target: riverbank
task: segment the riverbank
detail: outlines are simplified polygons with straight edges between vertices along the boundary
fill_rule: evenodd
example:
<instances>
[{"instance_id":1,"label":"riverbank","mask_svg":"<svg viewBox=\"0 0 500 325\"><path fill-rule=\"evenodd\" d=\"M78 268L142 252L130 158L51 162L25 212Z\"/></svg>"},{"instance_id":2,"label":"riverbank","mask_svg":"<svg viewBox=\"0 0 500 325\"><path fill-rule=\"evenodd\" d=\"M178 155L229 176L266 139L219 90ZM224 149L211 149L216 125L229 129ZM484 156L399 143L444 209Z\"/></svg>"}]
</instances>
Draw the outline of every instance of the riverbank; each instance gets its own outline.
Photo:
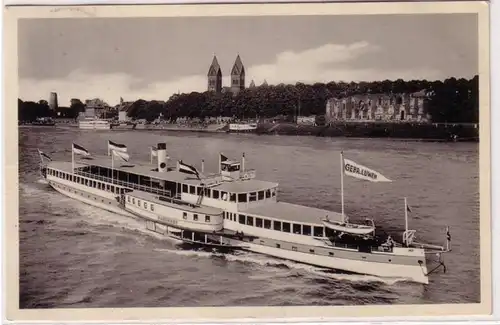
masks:
<instances>
[{"instance_id":1,"label":"riverbank","mask_svg":"<svg viewBox=\"0 0 500 325\"><path fill-rule=\"evenodd\" d=\"M307 136L330 137L365 138L386 138L396 140L428 141L437 142L459 141L460 142L479 142L479 129L478 125L470 124L465 125L441 124L399 123L385 123L371 122L367 123L353 122L343 122L325 126L301 125L290 123L260 123L254 133L258 134ZM110 130L121 131L132 130L153 131L189 132L212 133L225 133L229 130L227 125L216 124L205 126L195 126L164 124L139 124L135 125L125 125L115 126ZM56 127L78 127L78 125L73 123L56 123ZM49 127L47 126L18 125L21 127Z\"/></svg>"},{"instance_id":2,"label":"riverbank","mask_svg":"<svg viewBox=\"0 0 500 325\"><path fill-rule=\"evenodd\" d=\"M289 123L263 123L259 125L256 131L257 134L292 135L304 135L324 137L374 138L407 139L425 141L456 141L479 142L479 128L477 125L431 124L409 123L376 123L344 122L334 124L327 126L300 125Z\"/></svg>"}]
</instances>

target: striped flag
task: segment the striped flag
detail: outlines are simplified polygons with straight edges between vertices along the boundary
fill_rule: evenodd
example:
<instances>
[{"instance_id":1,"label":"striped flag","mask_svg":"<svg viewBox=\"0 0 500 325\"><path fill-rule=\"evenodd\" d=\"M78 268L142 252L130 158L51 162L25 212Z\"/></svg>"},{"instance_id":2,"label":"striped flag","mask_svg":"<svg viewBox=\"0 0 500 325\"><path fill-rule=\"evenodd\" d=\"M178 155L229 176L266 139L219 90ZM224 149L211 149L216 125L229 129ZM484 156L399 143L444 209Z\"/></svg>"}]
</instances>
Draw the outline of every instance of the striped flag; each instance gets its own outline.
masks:
<instances>
[{"instance_id":1,"label":"striped flag","mask_svg":"<svg viewBox=\"0 0 500 325\"><path fill-rule=\"evenodd\" d=\"M447 227L447 229L445 230L447 230L446 234L448 242L449 241L451 241L451 235L449 231L449 227Z\"/></svg>"},{"instance_id":2,"label":"striped flag","mask_svg":"<svg viewBox=\"0 0 500 325\"><path fill-rule=\"evenodd\" d=\"M40 157L42 161L44 157L45 158L49 160L50 161L52 161L51 157L46 154L39 149L38 148L38 152L40 156Z\"/></svg>"},{"instance_id":3,"label":"striped flag","mask_svg":"<svg viewBox=\"0 0 500 325\"><path fill-rule=\"evenodd\" d=\"M153 146L151 148L151 155L155 157L157 157L158 153L158 151L157 147Z\"/></svg>"},{"instance_id":4,"label":"striped flag","mask_svg":"<svg viewBox=\"0 0 500 325\"><path fill-rule=\"evenodd\" d=\"M112 150L126 153L127 151L127 146L123 144L116 143L109 140L108 141L108 152L110 152Z\"/></svg>"},{"instance_id":5,"label":"striped flag","mask_svg":"<svg viewBox=\"0 0 500 325\"><path fill-rule=\"evenodd\" d=\"M74 143L72 145L72 152L76 154L86 156L90 156L90 154L87 149L86 149L81 146Z\"/></svg>"},{"instance_id":6,"label":"striped flag","mask_svg":"<svg viewBox=\"0 0 500 325\"><path fill-rule=\"evenodd\" d=\"M113 157L116 157L123 161L128 162L130 158L129 154L125 152L113 150L111 150L112 152Z\"/></svg>"},{"instance_id":7,"label":"striped flag","mask_svg":"<svg viewBox=\"0 0 500 325\"><path fill-rule=\"evenodd\" d=\"M228 158L224 155L221 153L220 154L220 161L223 162L228 160Z\"/></svg>"},{"instance_id":8,"label":"striped flag","mask_svg":"<svg viewBox=\"0 0 500 325\"><path fill-rule=\"evenodd\" d=\"M186 164L181 161L179 161L179 172L196 175L199 180L200 178L199 174L196 168L190 165Z\"/></svg>"}]
</instances>

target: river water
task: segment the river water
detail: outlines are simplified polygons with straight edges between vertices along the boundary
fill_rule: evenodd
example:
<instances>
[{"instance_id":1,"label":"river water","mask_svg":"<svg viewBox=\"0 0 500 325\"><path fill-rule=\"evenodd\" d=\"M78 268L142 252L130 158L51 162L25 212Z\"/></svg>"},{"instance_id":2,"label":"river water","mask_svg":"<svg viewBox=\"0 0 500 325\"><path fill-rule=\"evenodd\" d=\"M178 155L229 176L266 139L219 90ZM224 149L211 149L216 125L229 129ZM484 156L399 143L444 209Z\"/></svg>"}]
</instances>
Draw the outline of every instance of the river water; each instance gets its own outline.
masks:
<instances>
[{"instance_id":1,"label":"river water","mask_svg":"<svg viewBox=\"0 0 500 325\"><path fill-rule=\"evenodd\" d=\"M71 128L19 128L20 252L20 308L239 306L406 304L480 302L479 243L479 148L477 143L425 143L371 139L356 139L187 133L162 131L88 131ZM63 196L38 181L38 147L55 159L71 159L71 142L76 143L97 154L106 154L107 139L126 144L133 160L149 160L149 146L166 141L168 153L174 163L177 158L199 167L204 158L206 171L216 171L219 151L236 160L245 152L247 168L256 169L258 179L280 182L279 200L340 211L340 150L344 151L345 157L376 170L394 181L390 183L371 183L345 177L345 209L352 219L372 217L381 230L399 239L404 228L404 196L408 197L408 202L412 210L409 220L410 229L416 229L419 241L444 245L446 225L450 227L453 251L445 255L447 273L440 271L432 275L428 286L400 281L385 281L369 276L324 272L314 267L249 253L223 258L213 256L209 253L178 250L172 242L145 230L142 222L95 208Z\"/></svg>"}]
</instances>

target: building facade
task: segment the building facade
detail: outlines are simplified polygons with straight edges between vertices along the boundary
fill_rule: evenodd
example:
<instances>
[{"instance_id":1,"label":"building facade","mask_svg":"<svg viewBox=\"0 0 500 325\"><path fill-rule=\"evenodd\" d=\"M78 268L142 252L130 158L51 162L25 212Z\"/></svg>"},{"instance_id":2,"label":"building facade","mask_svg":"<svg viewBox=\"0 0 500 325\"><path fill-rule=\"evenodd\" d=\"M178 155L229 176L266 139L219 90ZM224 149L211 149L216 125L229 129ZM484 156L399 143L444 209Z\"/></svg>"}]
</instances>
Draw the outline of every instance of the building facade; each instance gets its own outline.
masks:
<instances>
[{"instance_id":1,"label":"building facade","mask_svg":"<svg viewBox=\"0 0 500 325\"><path fill-rule=\"evenodd\" d=\"M338 121L374 121L397 122L425 122L429 121L430 117L427 112L427 103L430 95L425 91L409 94L375 94L357 95L341 98L332 98L327 101L325 116L327 123Z\"/></svg>"}]
</instances>

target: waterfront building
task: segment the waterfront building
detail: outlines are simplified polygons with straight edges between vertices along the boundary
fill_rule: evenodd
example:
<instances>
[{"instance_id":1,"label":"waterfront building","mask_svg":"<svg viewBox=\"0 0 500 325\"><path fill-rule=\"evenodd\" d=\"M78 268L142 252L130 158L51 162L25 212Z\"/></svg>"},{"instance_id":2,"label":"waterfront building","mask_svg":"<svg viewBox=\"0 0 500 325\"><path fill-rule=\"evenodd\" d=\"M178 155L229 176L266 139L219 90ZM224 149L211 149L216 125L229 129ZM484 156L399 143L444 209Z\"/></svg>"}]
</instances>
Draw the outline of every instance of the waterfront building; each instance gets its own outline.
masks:
<instances>
[{"instance_id":1,"label":"waterfront building","mask_svg":"<svg viewBox=\"0 0 500 325\"><path fill-rule=\"evenodd\" d=\"M331 98L327 101L326 106L325 117L328 123L336 121L373 121L396 122L427 122L431 118L427 113L428 93L424 90L419 92L408 94L370 94L356 95L339 98Z\"/></svg>"}]
</instances>

